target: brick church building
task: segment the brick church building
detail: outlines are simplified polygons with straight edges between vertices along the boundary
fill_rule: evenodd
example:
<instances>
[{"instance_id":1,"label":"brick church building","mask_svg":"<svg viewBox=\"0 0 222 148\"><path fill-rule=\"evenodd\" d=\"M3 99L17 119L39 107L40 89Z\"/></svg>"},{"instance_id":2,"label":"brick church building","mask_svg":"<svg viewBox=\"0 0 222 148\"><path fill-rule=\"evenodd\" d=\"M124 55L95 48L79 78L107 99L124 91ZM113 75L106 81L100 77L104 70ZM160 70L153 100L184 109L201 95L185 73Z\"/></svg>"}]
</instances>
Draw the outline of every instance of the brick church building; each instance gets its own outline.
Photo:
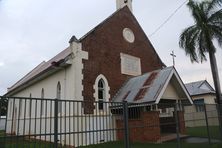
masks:
<instances>
[{"instance_id":1,"label":"brick church building","mask_svg":"<svg viewBox=\"0 0 222 148\"><path fill-rule=\"evenodd\" d=\"M117 0L117 11L95 27L78 40L74 35L69 41L70 46L65 49L47 62L44 61L37 66L20 80L8 89L6 96L42 98L55 98L67 100L77 100L89 102L98 101L114 101L119 102L124 101L140 103L145 102L158 103L162 100L176 101L187 100L192 101L177 72L173 67L166 67L160 58L146 35L136 19L132 12L132 0ZM85 103L82 107L85 114L92 114L96 106L92 103ZM104 107L99 106L99 110ZM9 101L9 106L11 105Z\"/></svg>"}]
</instances>

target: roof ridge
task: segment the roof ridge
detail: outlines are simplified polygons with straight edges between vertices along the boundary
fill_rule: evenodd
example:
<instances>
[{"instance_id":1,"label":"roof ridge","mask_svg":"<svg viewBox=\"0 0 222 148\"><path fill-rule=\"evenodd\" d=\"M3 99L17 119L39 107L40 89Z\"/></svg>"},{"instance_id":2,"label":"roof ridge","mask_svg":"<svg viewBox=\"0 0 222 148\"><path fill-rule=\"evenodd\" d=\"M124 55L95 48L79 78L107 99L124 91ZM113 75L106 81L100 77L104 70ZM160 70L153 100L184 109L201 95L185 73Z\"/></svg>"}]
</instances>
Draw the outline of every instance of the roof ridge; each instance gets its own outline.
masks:
<instances>
[{"instance_id":1,"label":"roof ridge","mask_svg":"<svg viewBox=\"0 0 222 148\"><path fill-rule=\"evenodd\" d=\"M206 81L207 80L197 80L199 81L188 82L190 83L185 83L185 85L194 84L194 83L198 83Z\"/></svg>"},{"instance_id":2,"label":"roof ridge","mask_svg":"<svg viewBox=\"0 0 222 148\"><path fill-rule=\"evenodd\" d=\"M200 88L206 81L207 80L202 80L204 81L200 81L200 85L198 87Z\"/></svg>"},{"instance_id":3,"label":"roof ridge","mask_svg":"<svg viewBox=\"0 0 222 148\"><path fill-rule=\"evenodd\" d=\"M95 30L100 26L103 24L112 17L120 11L121 11L126 8L130 9L127 7L129 6L125 6L122 8L117 10L110 15L105 19L102 21L97 25L85 34L78 40L81 41L86 38L89 34Z\"/></svg>"},{"instance_id":4,"label":"roof ridge","mask_svg":"<svg viewBox=\"0 0 222 148\"><path fill-rule=\"evenodd\" d=\"M68 47L64 49L53 57L47 61L44 61L37 65L37 66L24 76L18 81L10 87L9 86L7 93L5 94L7 94L12 91L16 89L20 86L24 84L30 80L34 77L39 74L45 70L50 67L51 63L51 62L56 61L58 61L66 57L71 54L70 49L69 47Z\"/></svg>"},{"instance_id":5,"label":"roof ridge","mask_svg":"<svg viewBox=\"0 0 222 148\"><path fill-rule=\"evenodd\" d=\"M24 76L20 79L14 84L10 87L7 89L10 89L14 87L16 85L23 80L29 75L33 72L41 67L46 63L48 63L46 61L42 61L41 63L36 66Z\"/></svg>"}]
</instances>

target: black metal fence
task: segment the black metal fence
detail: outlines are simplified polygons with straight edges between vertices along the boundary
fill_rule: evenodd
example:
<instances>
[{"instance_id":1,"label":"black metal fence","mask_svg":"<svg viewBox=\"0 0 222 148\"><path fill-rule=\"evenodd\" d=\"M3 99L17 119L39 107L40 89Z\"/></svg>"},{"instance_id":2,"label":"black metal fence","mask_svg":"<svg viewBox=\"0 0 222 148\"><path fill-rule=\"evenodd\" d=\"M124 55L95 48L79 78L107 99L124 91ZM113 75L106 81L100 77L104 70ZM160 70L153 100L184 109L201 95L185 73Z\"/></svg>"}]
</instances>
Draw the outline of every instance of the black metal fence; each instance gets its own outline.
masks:
<instances>
[{"instance_id":1,"label":"black metal fence","mask_svg":"<svg viewBox=\"0 0 222 148\"><path fill-rule=\"evenodd\" d=\"M218 115L218 106L201 104L193 105L172 103L156 104L149 104L145 103L139 104L123 102L80 101L76 100L64 100L52 99L11 97L9 98L1 97L1 99L8 103L0 103L0 109L4 113L1 113L0 122L2 121L3 129L0 129L0 147L55 147L80 147L89 146L95 144L99 146L102 144L112 144L117 142L120 146L118 147L133 147L134 143L146 143L149 147L149 143L161 143L170 142L175 143L175 147L181 147L184 143L195 142L197 143L201 141L211 144L221 142L220 123L221 116Z\"/></svg>"}]
</instances>

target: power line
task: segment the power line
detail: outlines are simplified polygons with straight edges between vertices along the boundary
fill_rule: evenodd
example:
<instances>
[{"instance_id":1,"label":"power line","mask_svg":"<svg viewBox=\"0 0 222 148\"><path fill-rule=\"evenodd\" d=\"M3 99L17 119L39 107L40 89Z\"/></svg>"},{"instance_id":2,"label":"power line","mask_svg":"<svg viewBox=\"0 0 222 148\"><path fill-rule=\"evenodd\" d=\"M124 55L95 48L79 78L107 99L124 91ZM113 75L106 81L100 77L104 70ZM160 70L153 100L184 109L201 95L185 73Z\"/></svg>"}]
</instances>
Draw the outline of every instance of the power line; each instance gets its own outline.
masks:
<instances>
[{"instance_id":1,"label":"power line","mask_svg":"<svg viewBox=\"0 0 222 148\"><path fill-rule=\"evenodd\" d=\"M154 32L149 35L149 37L151 37L156 33L169 21L177 12L184 4L186 4L187 1L189 1L189 0L185 0L177 9L175 9L173 13L160 25Z\"/></svg>"}]
</instances>

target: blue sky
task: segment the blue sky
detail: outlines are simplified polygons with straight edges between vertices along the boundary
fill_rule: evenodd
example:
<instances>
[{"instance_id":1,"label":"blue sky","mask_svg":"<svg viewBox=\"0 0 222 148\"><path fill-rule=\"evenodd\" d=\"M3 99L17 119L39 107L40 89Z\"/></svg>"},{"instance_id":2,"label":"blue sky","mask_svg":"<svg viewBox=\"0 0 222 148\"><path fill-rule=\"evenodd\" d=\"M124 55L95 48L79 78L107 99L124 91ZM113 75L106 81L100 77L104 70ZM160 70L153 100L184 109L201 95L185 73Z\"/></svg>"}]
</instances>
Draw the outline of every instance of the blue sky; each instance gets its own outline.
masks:
<instances>
[{"instance_id":1,"label":"blue sky","mask_svg":"<svg viewBox=\"0 0 222 148\"><path fill-rule=\"evenodd\" d=\"M7 87L12 85L42 61L48 60L68 46L69 46L68 42L72 35L75 35L78 39L110 15L116 10L116 0L30 0L0 0L0 73L0 95L3 95L7 91ZM212 80L209 62L201 64L192 64L189 59L185 54L183 50L179 48L178 44L179 36L182 30L193 23L192 17L190 16L189 11L185 5L157 32L152 36L150 36L157 28L161 24L176 10L185 0L155 0L151 1L145 0L133 0L133 12L142 27L164 63L168 66L172 66L172 60L170 53L173 49L177 56L176 59L176 68L184 82L188 82L206 79L212 84ZM217 47L217 59L220 77L222 77L222 49Z\"/></svg>"}]
</instances>

